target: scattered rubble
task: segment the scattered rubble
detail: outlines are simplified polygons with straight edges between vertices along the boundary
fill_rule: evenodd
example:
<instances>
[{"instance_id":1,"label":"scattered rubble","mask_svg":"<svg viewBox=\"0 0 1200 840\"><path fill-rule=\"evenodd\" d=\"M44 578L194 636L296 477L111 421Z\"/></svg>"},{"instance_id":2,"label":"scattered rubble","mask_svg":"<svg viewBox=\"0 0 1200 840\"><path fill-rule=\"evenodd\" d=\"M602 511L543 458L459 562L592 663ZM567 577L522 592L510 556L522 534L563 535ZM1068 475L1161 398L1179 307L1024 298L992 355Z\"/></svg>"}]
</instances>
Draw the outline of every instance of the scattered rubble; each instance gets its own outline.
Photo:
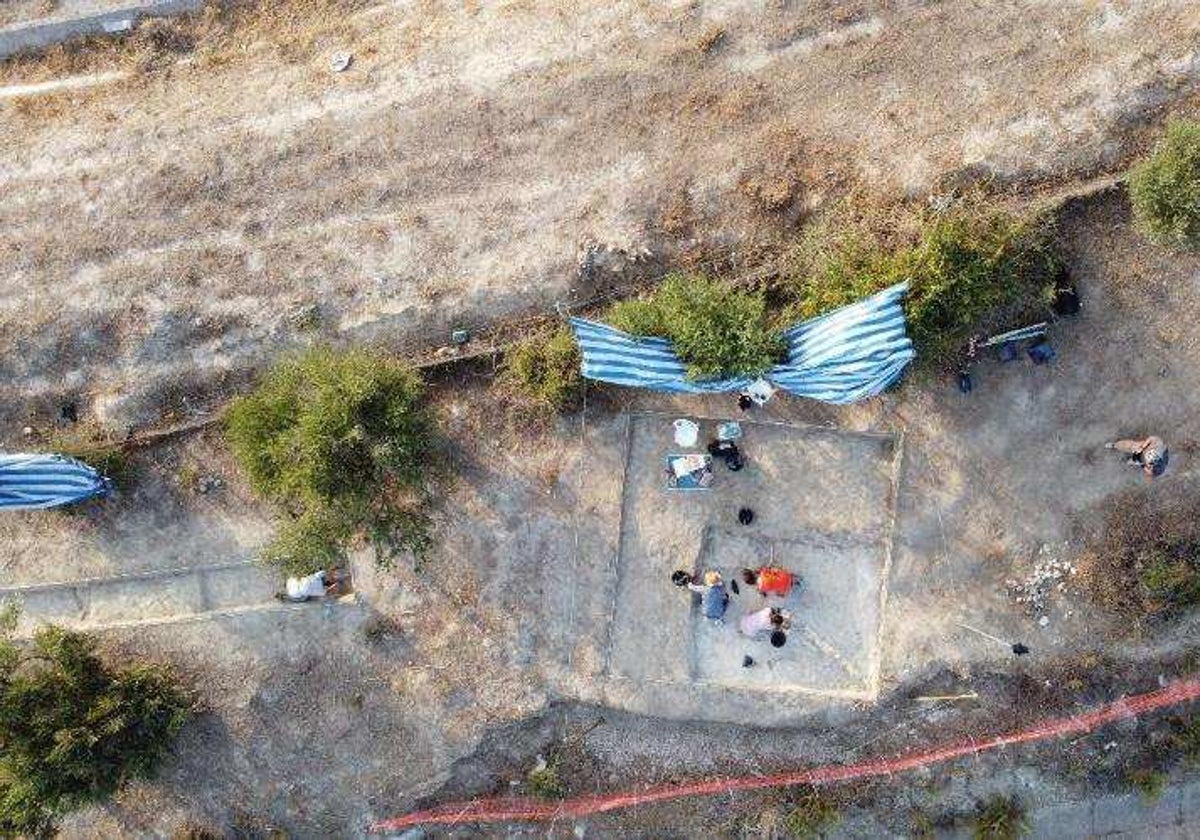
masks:
<instances>
[{"instance_id":1,"label":"scattered rubble","mask_svg":"<svg viewBox=\"0 0 1200 840\"><path fill-rule=\"evenodd\" d=\"M1005 587L1014 603L1022 605L1028 614L1035 614L1040 617L1039 625L1045 627L1050 621L1045 615L1051 596L1055 594L1069 594L1069 582L1077 573L1076 565L1064 557L1071 544L1067 541L1059 545L1043 544L1035 555L1037 559L1030 573L1021 579L1011 578L1005 581Z\"/></svg>"}]
</instances>

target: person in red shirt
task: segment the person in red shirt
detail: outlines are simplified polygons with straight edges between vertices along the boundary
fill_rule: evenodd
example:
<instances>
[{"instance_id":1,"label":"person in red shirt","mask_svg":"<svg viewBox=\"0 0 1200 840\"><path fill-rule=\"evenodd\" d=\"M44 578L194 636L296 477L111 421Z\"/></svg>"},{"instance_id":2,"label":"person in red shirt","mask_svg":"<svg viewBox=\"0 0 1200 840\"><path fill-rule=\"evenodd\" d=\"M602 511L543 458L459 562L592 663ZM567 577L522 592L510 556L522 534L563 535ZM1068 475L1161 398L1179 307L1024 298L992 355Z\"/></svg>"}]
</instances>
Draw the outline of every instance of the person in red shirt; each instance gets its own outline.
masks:
<instances>
[{"instance_id":1,"label":"person in red shirt","mask_svg":"<svg viewBox=\"0 0 1200 840\"><path fill-rule=\"evenodd\" d=\"M764 596L773 595L784 597L788 595L796 579L792 573L778 567L767 566L759 568L757 571L749 569L742 569L742 578L747 585L756 586L759 592Z\"/></svg>"}]
</instances>

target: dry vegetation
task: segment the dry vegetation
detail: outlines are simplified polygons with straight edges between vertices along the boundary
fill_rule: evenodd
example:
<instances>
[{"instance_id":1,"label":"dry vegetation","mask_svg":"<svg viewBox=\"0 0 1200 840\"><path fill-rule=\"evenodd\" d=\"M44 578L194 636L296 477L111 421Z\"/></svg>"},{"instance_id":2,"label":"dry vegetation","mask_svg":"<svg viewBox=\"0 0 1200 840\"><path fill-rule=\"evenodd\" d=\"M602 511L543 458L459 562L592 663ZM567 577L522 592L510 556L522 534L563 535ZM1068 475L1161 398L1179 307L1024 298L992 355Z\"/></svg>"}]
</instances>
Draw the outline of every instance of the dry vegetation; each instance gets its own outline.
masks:
<instances>
[{"instance_id":1,"label":"dry vegetation","mask_svg":"<svg viewBox=\"0 0 1200 840\"><path fill-rule=\"evenodd\" d=\"M0 59L0 84L27 84L118 69L143 75L171 69L171 59L186 56L200 69L262 58L265 50L287 63L310 61L314 48L349 32L348 15L370 4L365 0L208 0L200 14L147 20L127 34L116 36L95 36L71 40L32 54Z\"/></svg>"},{"instance_id":2,"label":"dry vegetation","mask_svg":"<svg viewBox=\"0 0 1200 840\"><path fill-rule=\"evenodd\" d=\"M1079 564L1082 585L1097 605L1119 620L1119 625L1134 631L1145 631L1148 627L1174 617L1200 603L1200 501L1193 498L1166 502L1144 491L1130 491L1111 500L1101 535L1084 553Z\"/></svg>"},{"instance_id":3,"label":"dry vegetation","mask_svg":"<svg viewBox=\"0 0 1200 840\"><path fill-rule=\"evenodd\" d=\"M1145 11L1129 9L1123 21L1095 20L1094 10L1042 9L980 17L955 4L852 7L842 4L706 7L515 4L372 6L357 0L213 3L193 18L149 22L122 39L71 45L0 64L0 81L18 84L112 69L132 74L122 82L0 104L13 128L4 172L22 185L24 204L0 218L0 276L19 278L0 295L0 336L14 333L0 378L0 404L28 397L5 391L5 383L37 378L50 400L67 370L79 369L105 423L139 425L179 407L161 397L173 379L201 406L235 388L296 336L285 313L319 301L322 317L311 331L328 340L367 340L424 348L445 337L450 316L474 328L665 270L668 265L691 269L718 252L735 254L739 271L793 236L797 226L853 184L866 184L875 195L923 197L952 172L960 183L1014 166L1065 177L1108 167L1136 141L1128 113L1113 123L1111 105L1126 92L1140 109L1141 85L1187 87L1188 66L1157 68L1194 42L1194 19L1168 6L1153 13L1162 59L1143 60ZM1087 45L1089 74L1064 59L1069 49L1043 46L1052 26ZM100 355L52 345L69 324L72 338L92 331L114 334ZM1054 130L1016 136L1028 106L1065 116ZM341 49L355 56L348 73L332 73L328 57ZM1095 81L1111 66L1126 68L1119 91ZM1059 156L1055 139L1077 130L1088 140ZM593 252L610 257L597 271L586 265ZM964 91L964 69L978 75Z\"/></svg>"}]
</instances>

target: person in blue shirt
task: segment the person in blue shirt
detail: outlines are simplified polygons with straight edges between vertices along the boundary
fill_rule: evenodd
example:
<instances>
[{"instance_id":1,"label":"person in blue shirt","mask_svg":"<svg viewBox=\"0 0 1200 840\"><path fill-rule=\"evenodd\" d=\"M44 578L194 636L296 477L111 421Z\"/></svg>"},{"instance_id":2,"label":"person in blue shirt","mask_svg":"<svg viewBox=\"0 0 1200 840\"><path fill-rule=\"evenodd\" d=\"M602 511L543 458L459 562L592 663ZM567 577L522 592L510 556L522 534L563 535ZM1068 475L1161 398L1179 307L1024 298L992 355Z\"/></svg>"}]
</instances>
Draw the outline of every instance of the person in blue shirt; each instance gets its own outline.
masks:
<instances>
[{"instance_id":1,"label":"person in blue shirt","mask_svg":"<svg viewBox=\"0 0 1200 840\"><path fill-rule=\"evenodd\" d=\"M701 608L704 617L722 624L729 600L729 596L720 573L713 569L704 573L702 584L688 582L687 588L701 595Z\"/></svg>"}]
</instances>

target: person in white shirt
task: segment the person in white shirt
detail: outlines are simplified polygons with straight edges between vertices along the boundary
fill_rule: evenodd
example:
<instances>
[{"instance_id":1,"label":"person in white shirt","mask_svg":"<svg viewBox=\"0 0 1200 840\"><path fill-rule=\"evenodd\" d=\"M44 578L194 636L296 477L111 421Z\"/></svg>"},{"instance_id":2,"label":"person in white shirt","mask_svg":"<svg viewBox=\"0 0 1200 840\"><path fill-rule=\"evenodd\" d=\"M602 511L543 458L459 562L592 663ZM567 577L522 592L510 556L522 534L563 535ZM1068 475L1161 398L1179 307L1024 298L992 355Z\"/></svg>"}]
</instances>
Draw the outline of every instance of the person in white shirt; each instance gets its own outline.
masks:
<instances>
[{"instance_id":1,"label":"person in white shirt","mask_svg":"<svg viewBox=\"0 0 1200 840\"><path fill-rule=\"evenodd\" d=\"M325 597L332 585L326 583L326 571L322 570L301 578L290 577L286 580L285 593L281 596L282 600L298 603L307 601L311 599Z\"/></svg>"}]
</instances>

